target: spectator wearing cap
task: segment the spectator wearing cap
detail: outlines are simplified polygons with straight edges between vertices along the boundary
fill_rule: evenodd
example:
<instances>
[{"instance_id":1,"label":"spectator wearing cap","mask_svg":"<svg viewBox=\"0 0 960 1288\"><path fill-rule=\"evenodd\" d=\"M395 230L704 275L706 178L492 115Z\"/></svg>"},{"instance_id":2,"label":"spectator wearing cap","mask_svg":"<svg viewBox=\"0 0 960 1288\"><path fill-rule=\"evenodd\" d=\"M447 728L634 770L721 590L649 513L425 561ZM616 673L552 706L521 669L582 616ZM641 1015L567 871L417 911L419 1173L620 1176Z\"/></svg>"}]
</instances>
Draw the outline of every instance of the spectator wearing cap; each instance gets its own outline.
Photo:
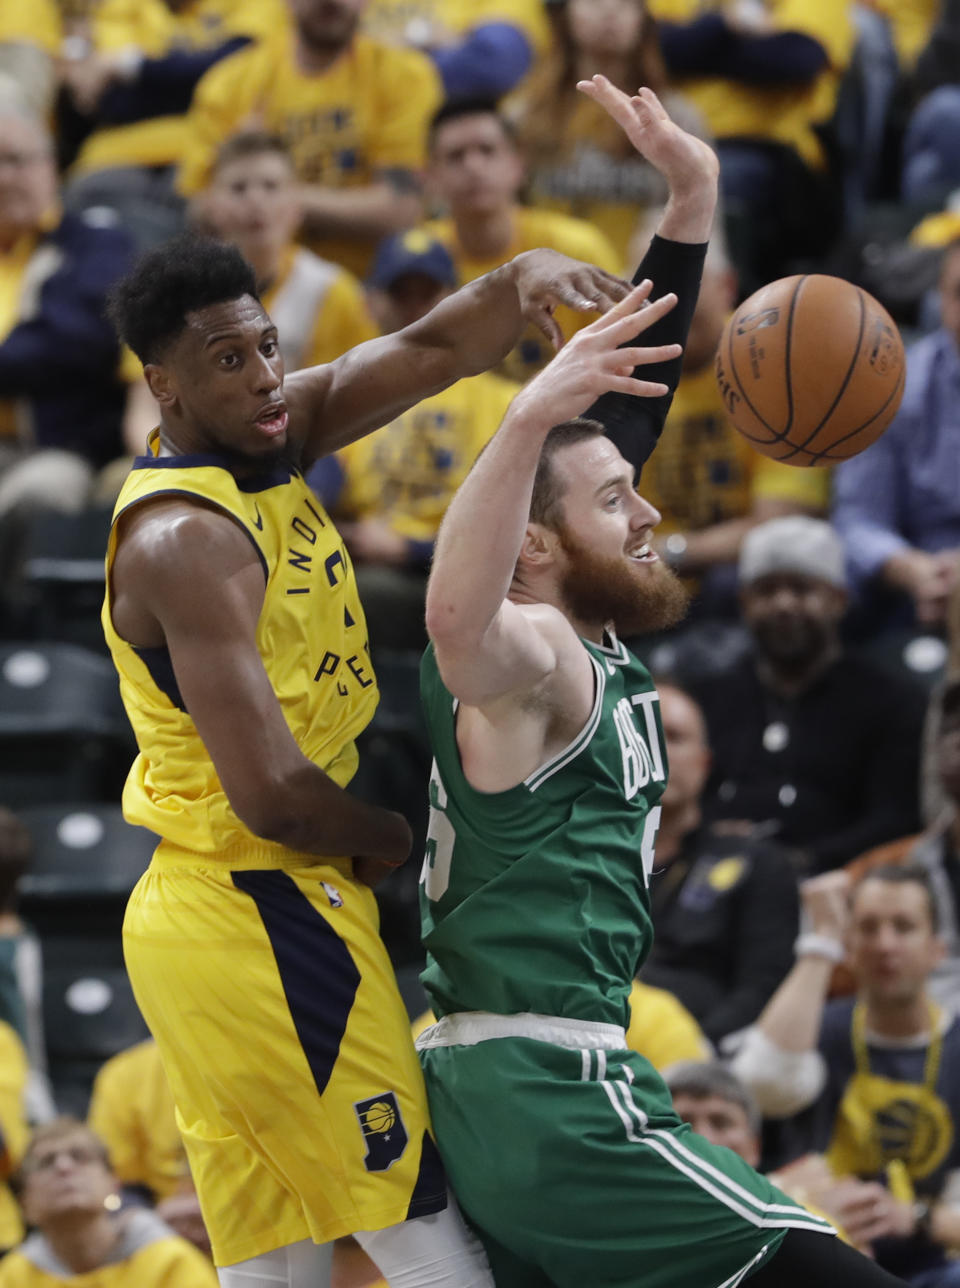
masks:
<instances>
[{"instance_id":1,"label":"spectator wearing cap","mask_svg":"<svg viewBox=\"0 0 960 1288\"><path fill-rule=\"evenodd\" d=\"M711 760L702 713L691 696L670 683L657 683L670 778L664 795L656 848L656 868L650 882L651 907L657 931L653 948L643 968L643 982L671 991L693 1015L712 1044L723 1052L733 1037L753 1022L792 965L792 945L798 931L798 901L795 875L786 854L772 842L757 837L724 835L704 825L700 802Z\"/></svg>"},{"instance_id":2,"label":"spectator wearing cap","mask_svg":"<svg viewBox=\"0 0 960 1288\"><path fill-rule=\"evenodd\" d=\"M423 608L427 573L439 524L450 501L482 447L494 435L517 387L494 374L485 373L461 381L420 403L374 434L355 442L311 471L310 481L333 511L356 566L356 575L373 647L422 647L425 643ZM458 286L453 259L442 243L420 229L387 239L380 246L367 284L370 307L385 335L418 320Z\"/></svg>"},{"instance_id":3,"label":"spectator wearing cap","mask_svg":"<svg viewBox=\"0 0 960 1288\"><path fill-rule=\"evenodd\" d=\"M844 651L839 630L847 602L842 541L826 522L795 514L754 527L744 540L739 563L741 609L753 643L753 653L711 681L691 686L704 712L715 765L708 784L705 812L710 821L757 825L781 843L800 852L796 857L809 872L837 867L873 846L916 831L919 758L924 694L900 678Z\"/></svg>"},{"instance_id":4,"label":"spectator wearing cap","mask_svg":"<svg viewBox=\"0 0 960 1288\"><path fill-rule=\"evenodd\" d=\"M833 520L845 543L854 590L905 592L919 623L943 624L950 592L960 581L960 239L956 239L944 249L940 273L941 328L917 341L907 352L907 375L902 403L894 421L878 441L856 457L837 466L834 477Z\"/></svg>"}]
</instances>

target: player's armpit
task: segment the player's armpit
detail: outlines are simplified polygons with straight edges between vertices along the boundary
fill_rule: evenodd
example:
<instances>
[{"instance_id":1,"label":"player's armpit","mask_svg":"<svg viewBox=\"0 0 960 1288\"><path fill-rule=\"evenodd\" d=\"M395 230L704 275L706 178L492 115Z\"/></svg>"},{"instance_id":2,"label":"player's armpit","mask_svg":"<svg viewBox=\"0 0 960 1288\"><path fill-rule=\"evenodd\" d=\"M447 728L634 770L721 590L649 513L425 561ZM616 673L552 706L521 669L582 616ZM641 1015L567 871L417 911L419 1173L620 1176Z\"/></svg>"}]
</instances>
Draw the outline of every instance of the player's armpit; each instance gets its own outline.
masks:
<instances>
[{"instance_id":1,"label":"player's armpit","mask_svg":"<svg viewBox=\"0 0 960 1288\"><path fill-rule=\"evenodd\" d=\"M303 755L292 735L257 648L257 626L264 595L263 571L256 549L239 527L221 512L183 503L177 513L162 513L159 506L122 539L114 565L115 626L124 635L125 601L135 595L162 632L185 709L193 720L234 812L255 835L310 853L347 856L359 852L398 863L406 857L412 840L405 819L353 798Z\"/></svg>"},{"instance_id":2,"label":"player's armpit","mask_svg":"<svg viewBox=\"0 0 960 1288\"><path fill-rule=\"evenodd\" d=\"M482 636L459 629L455 620L446 620L442 605L427 599L427 628L436 653L437 662L444 684L460 702L480 708L513 694L519 700L546 681L556 671L559 660L556 637L566 625L558 611L547 605L518 605L506 599Z\"/></svg>"}]
</instances>

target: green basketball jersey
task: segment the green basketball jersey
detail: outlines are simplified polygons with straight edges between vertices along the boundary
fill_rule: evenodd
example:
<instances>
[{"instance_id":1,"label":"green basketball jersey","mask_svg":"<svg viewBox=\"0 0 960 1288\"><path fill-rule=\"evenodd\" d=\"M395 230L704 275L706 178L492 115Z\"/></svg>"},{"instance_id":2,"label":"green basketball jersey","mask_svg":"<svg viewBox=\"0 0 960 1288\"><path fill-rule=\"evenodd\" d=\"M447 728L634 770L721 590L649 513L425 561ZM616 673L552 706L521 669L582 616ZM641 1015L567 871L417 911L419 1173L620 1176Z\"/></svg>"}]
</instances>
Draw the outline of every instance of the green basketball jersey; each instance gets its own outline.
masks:
<instances>
[{"instance_id":1,"label":"green basketball jersey","mask_svg":"<svg viewBox=\"0 0 960 1288\"><path fill-rule=\"evenodd\" d=\"M474 791L462 772L455 734L456 702L441 681L432 645L421 664L421 693L435 758L430 786L430 821L421 891L423 937L428 956L423 982L437 1016L459 1011L526 1012L627 1025L629 986L653 941L647 887L667 770L658 698L647 670L619 641L600 646L584 641L595 671L595 704L579 736L519 785L499 794Z\"/></svg>"}]
</instances>

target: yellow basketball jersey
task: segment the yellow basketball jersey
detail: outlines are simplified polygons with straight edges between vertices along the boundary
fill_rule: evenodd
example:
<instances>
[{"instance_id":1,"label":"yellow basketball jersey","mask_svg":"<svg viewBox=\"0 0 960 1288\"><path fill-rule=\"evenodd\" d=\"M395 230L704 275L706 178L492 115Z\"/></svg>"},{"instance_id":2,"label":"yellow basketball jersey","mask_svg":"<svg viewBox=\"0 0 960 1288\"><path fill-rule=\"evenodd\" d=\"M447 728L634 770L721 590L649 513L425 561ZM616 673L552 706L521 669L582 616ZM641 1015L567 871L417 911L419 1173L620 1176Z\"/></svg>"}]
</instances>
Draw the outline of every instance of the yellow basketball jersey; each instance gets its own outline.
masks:
<instances>
[{"instance_id":1,"label":"yellow basketball jersey","mask_svg":"<svg viewBox=\"0 0 960 1288\"><path fill-rule=\"evenodd\" d=\"M140 749L123 791L124 816L185 850L232 860L256 858L266 867L290 862L287 848L255 836L239 819L226 797L212 762L181 697L167 648L136 649L118 635L112 623L110 581L117 540L117 518L132 507L160 496L192 496L217 507L237 523L257 552L265 576L265 594L257 631L257 646L289 727L303 753L342 787L350 781L358 765L354 740L373 716L379 695L369 656L366 626L349 557L337 530L298 470L285 462L258 476L237 481L222 457L211 455L156 457L158 433L153 431L147 456L137 458L117 501L106 560L107 588L102 615L105 636L120 677L120 691ZM254 746L258 730L249 730Z\"/></svg>"}]
</instances>

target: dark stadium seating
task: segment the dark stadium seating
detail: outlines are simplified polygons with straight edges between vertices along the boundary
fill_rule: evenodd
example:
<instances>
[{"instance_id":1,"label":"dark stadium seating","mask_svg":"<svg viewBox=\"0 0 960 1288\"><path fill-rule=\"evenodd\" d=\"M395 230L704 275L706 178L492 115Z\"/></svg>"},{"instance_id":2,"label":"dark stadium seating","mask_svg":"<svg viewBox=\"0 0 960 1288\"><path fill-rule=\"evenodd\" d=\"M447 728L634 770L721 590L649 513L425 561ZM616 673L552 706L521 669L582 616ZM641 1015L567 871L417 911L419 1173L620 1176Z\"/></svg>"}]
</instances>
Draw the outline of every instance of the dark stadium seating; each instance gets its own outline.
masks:
<instances>
[{"instance_id":1,"label":"dark stadium seating","mask_svg":"<svg viewBox=\"0 0 960 1288\"><path fill-rule=\"evenodd\" d=\"M116 800L133 752L132 737L120 701L116 674L109 660L75 645L45 642L0 644L0 801L14 809L59 800Z\"/></svg>"}]
</instances>

